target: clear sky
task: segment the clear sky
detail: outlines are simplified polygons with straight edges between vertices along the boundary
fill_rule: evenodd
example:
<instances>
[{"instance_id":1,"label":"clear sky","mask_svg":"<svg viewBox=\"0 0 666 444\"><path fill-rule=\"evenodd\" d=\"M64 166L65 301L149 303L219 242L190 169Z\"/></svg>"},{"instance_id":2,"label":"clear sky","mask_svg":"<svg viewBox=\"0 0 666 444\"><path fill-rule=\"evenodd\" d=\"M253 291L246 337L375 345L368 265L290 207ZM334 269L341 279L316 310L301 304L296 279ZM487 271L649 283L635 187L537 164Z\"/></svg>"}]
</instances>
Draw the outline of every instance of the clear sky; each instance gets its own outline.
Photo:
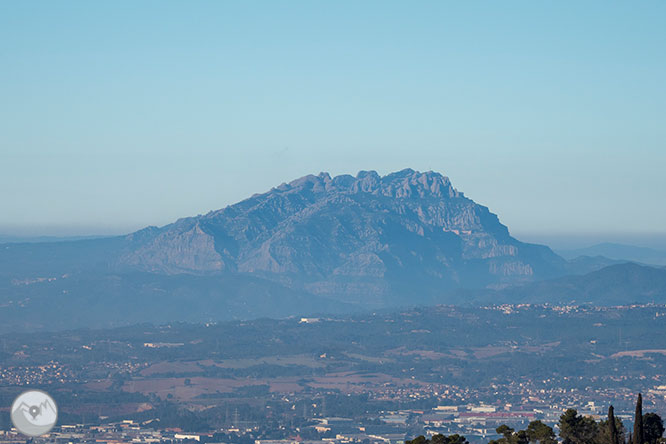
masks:
<instances>
[{"instance_id":1,"label":"clear sky","mask_svg":"<svg viewBox=\"0 0 666 444\"><path fill-rule=\"evenodd\" d=\"M412 2L370 1L176 1L111 1L2 1L0 9L0 233L61 234L119 233L217 209L305 174L327 171L333 175L372 168L382 174L407 167L441 172L471 198L490 207L515 234L544 235L577 233L646 235L666 232L666 1L619 2L593 1Z\"/></svg>"}]
</instances>

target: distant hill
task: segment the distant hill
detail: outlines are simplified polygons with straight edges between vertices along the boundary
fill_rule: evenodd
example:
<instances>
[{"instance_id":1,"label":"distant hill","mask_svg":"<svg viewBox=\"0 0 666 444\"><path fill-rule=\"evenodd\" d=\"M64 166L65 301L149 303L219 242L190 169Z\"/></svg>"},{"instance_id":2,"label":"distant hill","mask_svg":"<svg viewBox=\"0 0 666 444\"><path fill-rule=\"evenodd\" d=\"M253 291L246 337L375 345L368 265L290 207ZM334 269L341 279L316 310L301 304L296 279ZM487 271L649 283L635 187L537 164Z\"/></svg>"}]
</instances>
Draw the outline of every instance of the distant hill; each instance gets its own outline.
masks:
<instances>
[{"instance_id":1,"label":"distant hill","mask_svg":"<svg viewBox=\"0 0 666 444\"><path fill-rule=\"evenodd\" d=\"M611 259L638 262L646 264L659 265L666 265L666 251L649 248L613 243L601 243L588 247L579 249L567 250L559 250L556 252L566 259L574 259L581 256L602 256Z\"/></svg>"},{"instance_id":2,"label":"distant hill","mask_svg":"<svg viewBox=\"0 0 666 444\"><path fill-rule=\"evenodd\" d=\"M575 275L583 275L613 265L624 264L632 261L611 259L603 256L578 256L567 261L567 266L568 274Z\"/></svg>"},{"instance_id":3,"label":"distant hill","mask_svg":"<svg viewBox=\"0 0 666 444\"><path fill-rule=\"evenodd\" d=\"M477 302L540 303L569 303L601 305L605 306L653 303L666 304L666 268L651 267L632 263L625 263L610 266L584 275L563 277L505 289L498 292L485 292L476 296Z\"/></svg>"},{"instance_id":4,"label":"distant hill","mask_svg":"<svg viewBox=\"0 0 666 444\"><path fill-rule=\"evenodd\" d=\"M166 275L136 272L134 273L108 274L84 273L54 277L49 279L15 281L0 287L3 303L0 309L2 324L0 331L22 331L57 330L84 327L102 328L148 322L159 324L176 321L191 322L202 322L239 319L282 318L297 314L354 312L357 308L337 301L287 288L277 283L254 277L231 275L198 276L185 274Z\"/></svg>"},{"instance_id":5,"label":"distant hill","mask_svg":"<svg viewBox=\"0 0 666 444\"><path fill-rule=\"evenodd\" d=\"M7 243L32 243L55 242L78 241L78 240L95 239L103 238L109 236L100 235L78 236L21 236L0 234L0 244Z\"/></svg>"}]
</instances>

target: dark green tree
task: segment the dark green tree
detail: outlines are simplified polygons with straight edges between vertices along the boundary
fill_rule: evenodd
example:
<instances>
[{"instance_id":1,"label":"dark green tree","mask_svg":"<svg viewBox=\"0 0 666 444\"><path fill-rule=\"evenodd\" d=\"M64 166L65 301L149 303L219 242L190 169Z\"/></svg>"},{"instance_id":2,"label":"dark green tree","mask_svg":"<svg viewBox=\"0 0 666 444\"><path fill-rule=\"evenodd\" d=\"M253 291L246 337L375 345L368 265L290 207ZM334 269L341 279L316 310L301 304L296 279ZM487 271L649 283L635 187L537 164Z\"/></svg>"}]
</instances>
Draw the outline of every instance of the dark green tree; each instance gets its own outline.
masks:
<instances>
[{"instance_id":1,"label":"dark green tree","mask_svg":"<svg viewBox=\"0 0 666 444\"><path fill-rule=\"evenodd\" d=\"M410 441L405 441L405 444L429 444L430 442L425 436L421 435L418 436Z\"/></svg>"},{"instance_id":2,"label":"dark green tree","mask_svg":"<svg viewBox=\"0 0 666 444\"><path fill-rule=\"evenodd\" d=\"M611 419L610 414L608 419L600 422L598 428L598 434L595 440L596 444L625 444L625 427L621 420L617 417L615 417L613 411L613 415L614 431L612 430L611 424ZM613 431L616 435L616 439L612 437Z\"/></svg>"},{"instance_id":3,"label":"dark green tree","mask_svg":"<svg viewBox=\"0 0 666 444\"><path fill-rule=\"evenodd\" d=\"M531 443L548 444L556 444L557 442L555 434L552 428L545 424L539 420L534 421L530 422L526 430L529 442Z\"/></svg>"},{"instance_id":4,"label":"dark green tree","mask_svg":"<svg viewBox=\"0 0 666 444\"><path fill-rule=\"evenodd\" d=\"M448 442L448 437L442 434L434 434L430 440L430 444L447 444Z\"/></svg>"},{"instance_id":5,"label":"dark green tree","mask_svg":"<svg viewBox=\"0 0 666 444\"><path fill-rule=\"evenodd\" d=\"M426 436L420 435L415 438L411 440L407 440L406 439L405 444L428 444L431 442L424 437Z\"/></svg>"},{"instance_id":6,"label":"dark green tree","mask_svg":"<svg viewBox=\"0 0 666 444\"><path fill-rule=\"evenodd\" d=\"M615 421L614 410L613 406L611 405L608 411L608 421L607 427L610 435L609 444L620 444L617 426Z\"/></svg>"},{"instance_id":7,"label":"dark green tree","mask_svg":"<svg viewBox=\"0 0 666 444\"><path fill-rule=\"evenodd\" d=\"M516 431L512 428L506 425L499 426L495 431L504 437L492 441L488 444L528 444L531 442L538 442L546 444L551 444L556 443L552 429L539 421L534 421L530 423L531 429L528 425L528 430L522 430ZM548 441L547 437L552 435L553 441ZM536 437L542 437L547 440L540 440ZM548 434L548 430L550 431L550 435Z\"/></svg>"},{"instance_id":8,"label":"dark green tree","mask_svg":"<svg viewBox=\"0 0 666 444\"><path fill-rule=\"evenodd\" d=\"M664 426L662 418L658 414L654 413L647 413L643 415L643 432L644 434L643 439L646 444L654 444L658 443L664 432Z\"/></svg>"},{"instance_id":9,"label":"dark green tree","mask_svg":"<svg viewBox=\"0 0 666 444\"><path fill-rule=\"evenodd\" d=\"M497 440L491 440L488 444L512 444L512 441L514 433L514 429L506 425L501 425L496 428L496 433L502 435L503 437Z\"/></svg>"},{"instance_id":10,"label":"dark green tree","mask_svg":"<svg viewBox=\"0 0 666 444\"><path fill-rule=\"evenodd\" d=\"M470 444L464 436L456 434L448 436L441 434L436 434L429 440L422 435L419 436L410 441L410 440L405 441L405 444Z\"/></svg>"},{"instance_id":11,"label":"dark green tree","mask_svg":"<svg viewBox=\"0 0 666 444\"><path fill-rule=\"evenodd\" d=\"M589 444L594 441L598 433L598 425L592 418L580 416L575 409L568 409L560 418L560 436L563 440L563 444Z\"/></svg>"},{"instance_id":12,"label":"dark green tree","mask_svg":"<svg viewBox=\"0 0 666 444\"><path fill-rule=\"evenodd\" d=\"M463 436L458 434L454 434L447 437L447 441L446 444L469 444L468 440Z\"/></svg>"},{"instance_id":13,"label":"dark green tree","mask_svg":"<svg viewBox=\"0 0 666 444\"><path fill-rule=\"evenodd\" d=\"M639 393L636 405L633 434L633 444L644 444L644 430L643 425L642 402L642 395L643 394Z\"/></svg>"},{"instance_id":14,"label":"dark green tree","mask_svg":"<svg viewBox=\"0 0 666 444\"><path fill-rule=\"evenodd\" d=\"M524 430L520 430L513 435L512 440L512 444L529 444L530 441L527 432Z\"/></svg>"},{"instance_id":15,"label":"dark green tree","mask_svg":"<svg viewBox=\"0 0 666 444\"><path fill-rule=\"evenodd\" d=\"M496 433L500 434L501 435L508 440L511 438L515 430L515 429L512 428L506 425L501 425L497 428L496 429Z\"/></svg>"}]
</instances>

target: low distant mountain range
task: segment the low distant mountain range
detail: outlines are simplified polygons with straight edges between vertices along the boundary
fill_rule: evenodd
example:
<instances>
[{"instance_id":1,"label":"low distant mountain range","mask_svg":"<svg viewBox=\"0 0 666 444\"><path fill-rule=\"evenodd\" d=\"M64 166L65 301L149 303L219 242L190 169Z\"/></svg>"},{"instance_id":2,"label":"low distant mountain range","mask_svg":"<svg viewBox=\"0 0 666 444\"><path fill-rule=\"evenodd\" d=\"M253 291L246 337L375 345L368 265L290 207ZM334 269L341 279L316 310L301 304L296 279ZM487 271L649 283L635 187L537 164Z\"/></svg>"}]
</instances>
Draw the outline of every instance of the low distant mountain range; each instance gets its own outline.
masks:
<instances>
[{"instance_id":1,"label":"low distant mountain range","mask_svg":"<svg viewBox=\"0 0 666 444\"><path fill-rule=\"evenodd\" d=\"M666 251L651 248L626 245L614 243L601 243L589 247L577 249L565 250L559 250L556 252L566 259L574 259L583 256L593 257L600 256L615 260L622 260L662 266L666 266Z\"/></svg>"},{"instance_id":2,"label":"low distant mountain range","mask_svg":"<svg viewBox=\"0 0 666 444\"><path fill-rule=\"evenodd\" d=\"M629 262L625 262L599 269L583 275L571 275L494 290L487 289L475 290L462 289L449 295L451 302L458 305L509 304L529 303L534 304L565 304L614 306L638 304L666 304L666 268L647 266Z\"/></svg>"},{"instance_id":3,"label":"low distant mountain range","mask_svg":"<svg viewBox=\"0 0 666 444\"><path fill-rule=\"evenodd\" d=\"M75 326L105 326L144 321L163 322L176 320L199 321L265 316L276 317L315 312L338 311L448 302L463 289L485 292L520 285L524 290L535 282L594 270L617 262L598 257L569 262L545 246L525 243L513 238L495 214L454 188L448 178L434 172L422 173L408 169L382 177L373 171L362 171L356 176L309 175L206 215L181 219L165 227L149 227L126 236L47 243L17 243L0 245L0 315L7 326L37 328L61 328Z\"/></svg>"},{"instance_id":4,"label":"low distant mountain range","mask_svg":"<svg viewBox=\"0 0 666 444\"><path fill-rule=\"evenodd\" d=\"M73 241L89 239L99 239L107 236L98 235L80 236L28 236L6 235L0 234L0 244L7 243L33 243L56 242Z\"/></svg>"}]
</instances>

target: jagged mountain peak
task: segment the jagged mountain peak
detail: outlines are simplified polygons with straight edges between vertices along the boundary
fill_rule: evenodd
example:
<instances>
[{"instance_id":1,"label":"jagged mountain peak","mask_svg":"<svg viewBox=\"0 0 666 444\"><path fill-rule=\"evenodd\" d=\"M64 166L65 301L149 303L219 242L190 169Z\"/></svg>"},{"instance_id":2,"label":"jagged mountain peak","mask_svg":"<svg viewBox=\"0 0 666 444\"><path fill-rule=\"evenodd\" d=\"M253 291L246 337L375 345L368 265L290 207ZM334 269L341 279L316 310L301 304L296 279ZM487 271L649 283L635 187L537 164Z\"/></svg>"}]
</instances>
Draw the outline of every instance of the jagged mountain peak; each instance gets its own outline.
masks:
<instances>
[{"instance_id":1,"label":"jagged mountain peak","mask_svg":"<svg viewBox=\"0 0 666 444\"><path fill-rule=\"evenodd\" d=\"M304 192L320 195L328 193L366 193L396 198L425 197L441 198L464 197L463 193L458 192L452 185L449 178L433 171L421 172L410 169L405 169L400 171L381 176L375 170L361 171L355 176L345 174L332 177L328 172L322 172L317 175L307 175L279 186L266 193L253 195L251 199L269 196L273 193L293 193Z\"/></svg>"}]
</instances>

